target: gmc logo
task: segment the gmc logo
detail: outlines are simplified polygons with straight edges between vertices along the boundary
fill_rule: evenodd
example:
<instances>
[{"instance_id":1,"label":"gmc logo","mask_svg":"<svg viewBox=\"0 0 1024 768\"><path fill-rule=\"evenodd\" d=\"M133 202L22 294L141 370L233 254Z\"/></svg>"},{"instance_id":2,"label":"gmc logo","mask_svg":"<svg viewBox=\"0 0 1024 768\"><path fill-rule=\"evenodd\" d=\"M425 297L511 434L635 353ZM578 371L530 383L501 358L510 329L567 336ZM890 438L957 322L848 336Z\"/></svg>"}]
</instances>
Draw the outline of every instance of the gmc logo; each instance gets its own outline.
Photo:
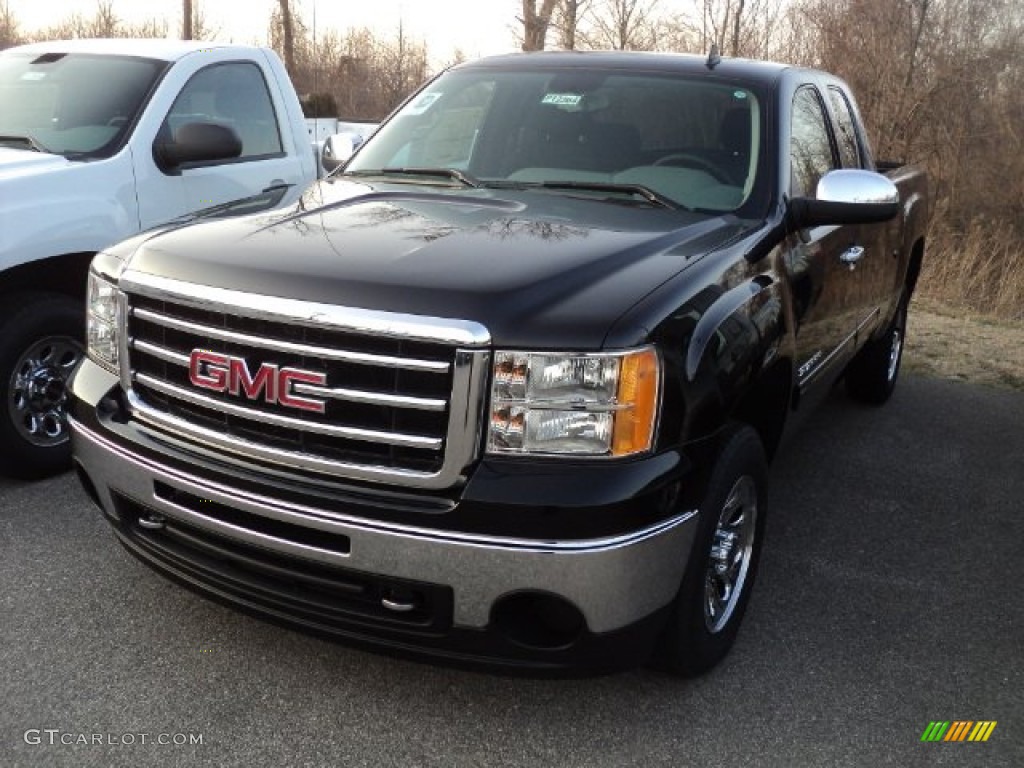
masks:
<instances>
[{"instance_id":1,"label":"gmc logo","mask_svg":"<svg viewBox=\"0 0 1024 768\"><path fill-rule=\"evenodd\" d=\"M229 356L195 348L190 355L189 378L193 386L218 392L227 392L233 395L241 394L251 400L262 399L268 403L277 403L286 407L323 414L326 406L323 400L303 397L294 394L294 384L326 385L326 374L263 363L253 376L244 359Z\"/></svg>"}]
</instances>

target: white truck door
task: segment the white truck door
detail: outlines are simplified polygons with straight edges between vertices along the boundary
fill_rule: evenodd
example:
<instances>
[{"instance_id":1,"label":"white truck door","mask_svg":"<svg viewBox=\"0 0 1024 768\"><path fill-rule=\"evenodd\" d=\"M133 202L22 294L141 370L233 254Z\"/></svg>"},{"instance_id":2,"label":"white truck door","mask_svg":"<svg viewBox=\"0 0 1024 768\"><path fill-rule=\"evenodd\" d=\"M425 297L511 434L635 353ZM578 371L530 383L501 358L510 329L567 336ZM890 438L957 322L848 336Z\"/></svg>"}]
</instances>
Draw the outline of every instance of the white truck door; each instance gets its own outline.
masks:
<instances>
[{"instance_id":1,"label":"white truck door","mask_svg":"<svg viewBox=\"0 0 1024 768\"><path fill-rule=\"evenodd\" d=\"M306 181L290 134L282 135L290 126L279 99L275 99L260 65L250 60L217 60L211 55L189 74L169 106L162 109L159 122L151 131L151 138L135 156L140 215L143 228L159 224L185 214L249 196L280 184L295 185L300 192ZM230 127L242 141L242 156L232 160L186 165L167 174L158 168L152 156L152 143L160 136L171 135L183 125L192 122L210 122Z\"/></svg>"},{"instance_id":2,"label":"white truck door","mask_svg":"<svg viewBox=\"0 0 1024 768\"><path fill-rule=\"evenodd\" d=\"M211 65L199 71L187 84L179 99L186 109L200 108L210 121L230 127L242 140L242 153L237 159L217 164L183 169L186 202L196 210L259 193L269 187L285 184L301 188L305 180L301 167L291 148L290 136L282 136L282 126L288 128L288 120L280 118L262 69L256 63L239 61ZM168 123L173 127L193 118L176 104L168 115Z\"/></svg>"}]
</instances>

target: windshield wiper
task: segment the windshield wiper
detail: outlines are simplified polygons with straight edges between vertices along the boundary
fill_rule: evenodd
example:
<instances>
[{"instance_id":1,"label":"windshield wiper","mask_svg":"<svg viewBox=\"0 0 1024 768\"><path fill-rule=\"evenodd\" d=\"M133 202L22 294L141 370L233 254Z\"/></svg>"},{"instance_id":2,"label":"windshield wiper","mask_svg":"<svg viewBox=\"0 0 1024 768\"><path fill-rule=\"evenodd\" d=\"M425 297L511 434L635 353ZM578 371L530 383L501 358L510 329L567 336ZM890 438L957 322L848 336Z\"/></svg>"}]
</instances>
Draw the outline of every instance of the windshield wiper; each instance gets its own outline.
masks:
<instances>
[{"instance_id":1,"label":"windshield wiper","mask_svg":"<svg viewBox=\"0 0 1024 768\"><path fill-rule=\"evenodd\" d=\"M0 134L0 144L6 144L10 143L23 144L27 145L27 148L37 152L46 153L51 153L51 151L30 135Z\"/></svg>"},{"instance_id":2,"label":"windshield wiper","mask_svg":"<svg viewBox=\"0 0 1024 768\"><path fill-rule=\"evenodd\" d=\"M468 174L456 169L442 168L396 167L391 167L373 171L356 171L346 172L341 175L362 176L395 175L422 176L444 178L455 180L468 187L476 188L481 186L480 181Z\"/></svg>"},{"instance_id":3,"label":"windshield wiper","mask_svg":"<svg viewBox=\"0 0 1024 768\"><path fill-rule=\"evenodd\" d=\"M671 210L693 210L643 185L606 182L569 181L547 181L528 185L548 189L556 189L606 192L627 194L643 198L648 203Z\"/></svg>"}]
</instances>

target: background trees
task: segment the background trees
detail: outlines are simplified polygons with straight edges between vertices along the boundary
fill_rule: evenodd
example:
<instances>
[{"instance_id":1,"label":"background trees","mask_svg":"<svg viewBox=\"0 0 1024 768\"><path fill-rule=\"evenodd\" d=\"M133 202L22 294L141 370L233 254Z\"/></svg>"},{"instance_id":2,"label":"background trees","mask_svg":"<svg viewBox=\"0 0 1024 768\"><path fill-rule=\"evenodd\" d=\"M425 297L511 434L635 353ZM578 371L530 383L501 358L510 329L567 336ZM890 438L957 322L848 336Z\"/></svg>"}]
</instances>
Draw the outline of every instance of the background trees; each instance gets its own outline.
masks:
<instances>
[{"instance_id":1,"label":"background trees","mask_svg":"<svg viewBox=\"0 0 1024 768\"><path fill-rule=\"evenodd\" d=\"M949 300L966 299L977 308L1024 320L1024 102L1020 99L1024 82L1024 6L1013 0L795 0L787 14L788 28L800 33L779 41L778 58L825 68L847 79L856 94L878 157L904 159L923 164L929 170L934 204L926 286L934 295Z\"/></svg>"}]
</instances>

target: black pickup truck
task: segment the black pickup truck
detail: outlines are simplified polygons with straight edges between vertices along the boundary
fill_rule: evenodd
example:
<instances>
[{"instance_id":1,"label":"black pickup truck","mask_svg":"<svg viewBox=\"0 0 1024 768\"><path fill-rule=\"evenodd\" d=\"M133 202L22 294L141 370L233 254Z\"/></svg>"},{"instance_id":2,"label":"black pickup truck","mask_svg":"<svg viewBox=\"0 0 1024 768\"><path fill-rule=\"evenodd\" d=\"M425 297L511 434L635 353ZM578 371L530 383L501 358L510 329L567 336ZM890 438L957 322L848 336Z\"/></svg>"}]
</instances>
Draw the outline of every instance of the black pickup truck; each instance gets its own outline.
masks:
<instances>
[{"instance_id":1,"label":"black pickup truck","mask_svg":"<svg viewBox=\"0 0 1024 768\"><path fill-rule=\"evenodd\" d=\"M411 97L343 166L287 210L192 223L138 236L95 257L88 292L88 359L75 373L70 411L76 472L124 545L149 566L207 595L278 621L375 647L509 670L558 671L619 667L654 657L674 672L695 675L718 663L733 643L753 586L766 522L766 466L799 416L840 379L857 399L882 404L897 382L909 301L922 262L927 201L924 175L904 166L878 171L853 98L843 82L825 73L767 63L674 55L548 53L490 58L452 68Z\"/></svg>"}]
</instances>

